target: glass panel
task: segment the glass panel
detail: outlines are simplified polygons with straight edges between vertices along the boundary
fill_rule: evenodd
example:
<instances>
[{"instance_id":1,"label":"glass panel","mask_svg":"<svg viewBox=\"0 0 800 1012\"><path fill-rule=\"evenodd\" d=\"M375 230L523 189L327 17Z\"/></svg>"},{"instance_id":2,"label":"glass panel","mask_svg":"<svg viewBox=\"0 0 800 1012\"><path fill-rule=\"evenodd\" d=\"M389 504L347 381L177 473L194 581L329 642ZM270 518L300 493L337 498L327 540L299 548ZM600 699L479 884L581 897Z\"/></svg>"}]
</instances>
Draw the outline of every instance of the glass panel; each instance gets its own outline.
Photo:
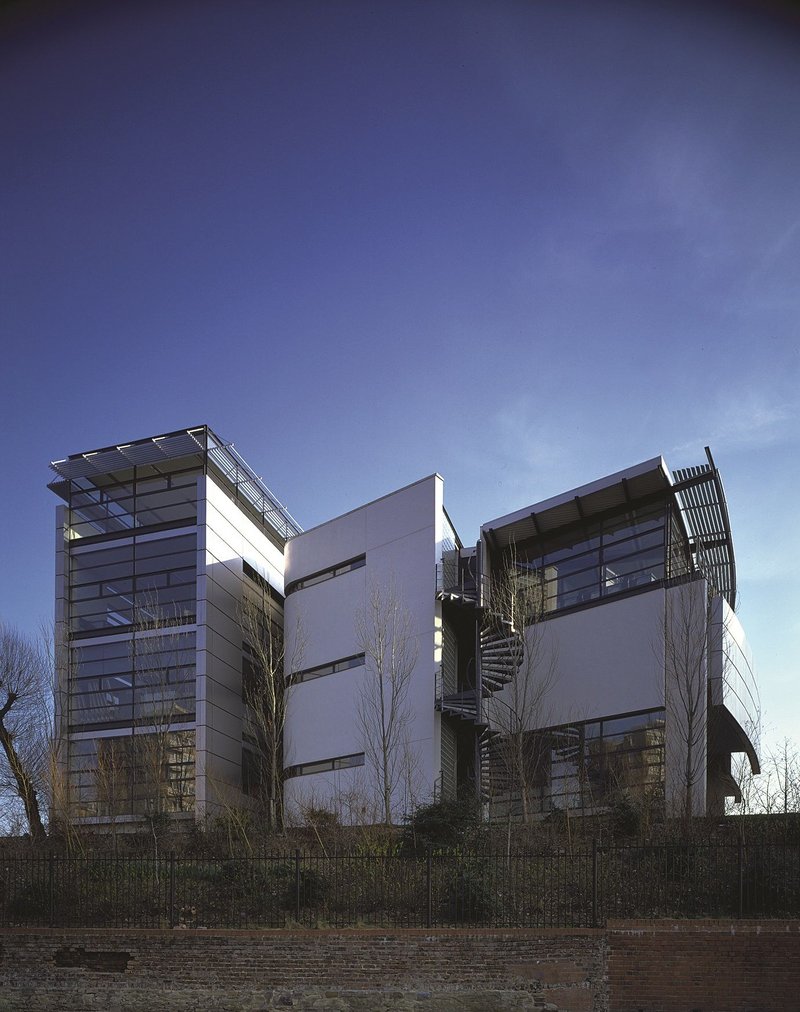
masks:
<instances>
[{"instance_id":1,"label":"glass panel","mask_svg":"<svg viewBox=\"0 0 800 1012\"><path fill-rule=\"evenodd\" d=\"M663 555L659 553L649 560L645 558L637 558L615 562L611 565L605 567L604 593L611 594L633 589L663 579L664 573Z\"/></svg>"},{"instance_id":2,"label":"glass panel","mask_svg":"<svg viewBox=\"0 0 800 1012\"><path fill-rule=\"evenodd\" d=\"M586 531L579 534L574 534L560 538L555 538L547 541L547 551L542 557L543 563L556 563L596 549L600 543L600 536L587 536Z\"/></svg>"},{"instance_id":3,"label":"glass panel","mask_svg":"<svg viewBox=\"0 0 800 1012\"><path fill-rule=\"evenodd\" d=\"M334 761L333 766L334 769L342 769L355 767L364 765L365 758L364 754L360 754L341 758Z\"/></svg>"},{"instance_id":4,"label":"glass panel","mask_svg":"<svg viewBox=\"0 0 800 1012\"><path fill-rule=\"evenodd\" d=\"M632 511L606 521L604 525L604 541L617 540L664 526L666 513L665 507L661 504L650 507Z\"/></svg>"},{"instance_id":5,"label":"glass panel","mask_svg":"<svg viewBox=\"0 0 800 1012\"><path fill-rule=\"evenodd\" d=\"M189 550L196 551L196 536L192 534L166 538L156 538L145 541L137 541L136 548L136 554L137 562L141 559L166 556L173 553Z\"/></svg>"},{"instance_id":6,"label":"glass panel","mask_svg":"<svg viewBox=\"0 0 800 1012\"><path fill-rule=\"evenodd\" d=\"M106 582L118 579L124 579L130 577L131 573L132 562L128 561L104 565L94 566L90 568L73 568L70 579L73 585L84 585L90 583Z\"/></svg>"},{"instance_id":7,"label":"glass panel","mask_svg":"<svg viewBox=\"0 0 800 1012\"><path fill-rule=\"evenodd\" d=\"M604 543L603 557L605 561L611 560L637 554L658 548L663 559L664 533L663 527L650 533L607 545Z\"/></svg>"},{"instance_id":8,"label":"glass panel","mask_svg":"<svg viewBox=\"0 0 800 1012\"><path fill-rule=\"evenodd\" d=\"M195 522L197 513L195 504L172 504L157 506L147 503L148 509L140 508L137 513L137 526L142 527L153 526L161 524L176 524L181 521Z\"/></svg>"},{"instance_id":9,"label":"glass panel","mask_svg":"<svg viewBox=\"0 0 800 1012\"><path fill-rule=\"evenodd\" d=\"M127 544L113 547L96 548L89 551L72 552L73 566L81 570L95 566L119 562L128 562L133 560L133 544Z\"/></svg>"}]
</instances>

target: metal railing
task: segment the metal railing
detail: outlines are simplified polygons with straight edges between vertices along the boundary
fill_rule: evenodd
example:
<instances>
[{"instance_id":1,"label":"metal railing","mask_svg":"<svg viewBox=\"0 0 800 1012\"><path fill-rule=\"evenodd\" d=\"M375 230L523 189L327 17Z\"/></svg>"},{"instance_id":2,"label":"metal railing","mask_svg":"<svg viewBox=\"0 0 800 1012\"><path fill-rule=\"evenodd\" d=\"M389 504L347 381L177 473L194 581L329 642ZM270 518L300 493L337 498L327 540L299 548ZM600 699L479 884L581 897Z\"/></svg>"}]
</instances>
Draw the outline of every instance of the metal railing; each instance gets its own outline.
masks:
<instances>
[{"instance_id":1,"label":"metal railing","mask_svg":"<svg viewBox=\"0 0 800 1012\"><path fill-rule=\"evenodd\" d=\"M478 581L465 565L461 564L457 558L441 559L435 566L435 585L437 593L451 595L462 598L468 601L477 602L479 595L479 583L485 594L489 581L485 575Z\"/></svg>"},{"instance_id":2,"label":"metal railing","mask_svg":"<svg viewBox=\"0 0 800 1012\"><path fill-rule=\"evenodd\" d=\"M800 917L800 844L726 843L600 846L511 854L477 850L452 852L424 851L418 855L354 853L328 857L300 852L236 859L185 858L170 854L159 858L46 856L0 858L0 926L150 928L154 927L271 928L302 926L451 927L601 927L609 918Z\"/></svg>"}]
</instances>

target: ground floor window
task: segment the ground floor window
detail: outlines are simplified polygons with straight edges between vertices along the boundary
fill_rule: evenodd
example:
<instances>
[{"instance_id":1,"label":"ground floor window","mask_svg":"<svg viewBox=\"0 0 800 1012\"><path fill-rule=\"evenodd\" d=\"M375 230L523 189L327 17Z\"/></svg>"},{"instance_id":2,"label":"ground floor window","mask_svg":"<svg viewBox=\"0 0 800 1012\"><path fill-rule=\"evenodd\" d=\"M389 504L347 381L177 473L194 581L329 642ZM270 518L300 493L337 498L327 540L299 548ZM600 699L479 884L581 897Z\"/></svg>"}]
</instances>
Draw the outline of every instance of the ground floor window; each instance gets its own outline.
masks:
<instances>
[{"instance_id":1,"label":"ground floor window","mask_svg":"<svg viewBox=\"0 0 800 1012\"><path fill-rule=\"evenodd\" d=\"M648 803L663 797L664 771L664 708L648 710L522 732L518 741L512 736L497 736L493 741L489 762L494 767L491 781L494 785L493 815L538 816L560 810L586 813L606 808L622 795Z\"/></svg>"},{"instance_id":2,"label":"ground floor window","mask_svg":"<svg viewBox=\"0 0 800 1012\"><path fill-rule=\"evenodd\" d=\"M70 742L69 775L70 797L75 818L97 818L105 820L129 816L150 816L193 811L195 796L195 730L163 730L74 740Z\"/></svg>"}]
</instances>

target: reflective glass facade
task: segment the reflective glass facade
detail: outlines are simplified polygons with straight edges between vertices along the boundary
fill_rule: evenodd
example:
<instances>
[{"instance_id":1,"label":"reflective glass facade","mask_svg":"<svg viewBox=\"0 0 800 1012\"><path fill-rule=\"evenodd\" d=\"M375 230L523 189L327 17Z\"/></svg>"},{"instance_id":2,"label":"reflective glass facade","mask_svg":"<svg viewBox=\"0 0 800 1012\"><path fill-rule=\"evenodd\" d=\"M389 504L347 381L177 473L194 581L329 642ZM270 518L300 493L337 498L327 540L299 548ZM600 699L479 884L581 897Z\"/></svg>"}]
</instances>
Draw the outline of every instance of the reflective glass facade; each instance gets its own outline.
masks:
<instances>
[{"instance_id":1,"label":"reflective glass facade","mask_svg":"<svg viewBox=\"0 0 800 1012\"><path fill-rule=\"evenodd\" d=\"M526 732L524 749L530 813L543 815L556 810L590 811L607 807L621 791L650 802L663 799L665 748L664 737L665 709L657 708L637 713L599 719ZM506 768L505 778L509 786L508 791L492 799L494 805L504 809L510 804L512 815L521 815L522 801L513 784L517 780L513 768ZM518 751L500 739L493 746L493 762L502 766Z\"/></svg>"},{"instance_id":2,"label":"reflective glass facade","mask_svg":"<svg viewBox=\"0 0 800 1012\"><path fill-rule=\"evenodd\" d=\"M551 535L530 539L507 552L502 562L504 567L510 564L518 577L534 589L545 613L582 605L617 594L647 587L668 578L685 574L691 567L688 545L679 522L674 519L664 501Z\"/></svg>"},{"instance_id":3,"label":"reflective glass facade","mask_svg":"<svg viewBox=\"0 0 800 1012\"><path fill-rule=\"evenodd\" d=\"M193 525L197 522L197 478L204 472L199 459L185 458L171 463L169 474L162 473L152 464L109 475L76 478L66 482L54 483L53 489L67 501L71 512L69 538L76 539L126 535L138 530Z\"/></svg>"},{"instance_id":4,"label":"reflective glass facade","mask_svg":"<svg viewBox=\"0 0 800 1012\"><path fill-rule=\"evenodd\" d=\"M70 736L68 775L76 816L105 818L192 810L194 803L195 759L196 657L198 479L204 474L203 453L198 452L159 462L124 468L105 474L76 476L51 486L67 504L65 538L65 629L69 637L68 689L64 716Z\"/></svg>"},{"instance_id":5,"label":"reflective glass facade","mask_svg":"<svg viewBox=\"0 0 800 1012\"><path fill-rule=\"evenodd\" d=\"M74 455L50 464L57 477L49 486L64 502L58 521L64 535L57 545L57 625L67 644L60 670L59 722L69 746L64 751L74 813L79 818L139 817L157 812L193 812L195 805L195 744L199 712L205 728L225 725L201 760L207 775L196 798L199 812L214 801L213 782L238 787L235 771L242 742L235 720L248 720L243 698L253 664L245 649L244 673L230 657L197 647L213 636L228 644L241 638L240 585L243 581L269 602L277 629L282 625L282 588L275 578L282 570L280 559L286 538L299 532L299 526L234 449L205 425Z\"/></svg>"},{"instance_id":6,"label":"reflective glass facade","mask_svg":"<svg viewBox=\"0 0 800 1012\"><path fill-rule=\"evenodd\" d=\"M623 791L652 800L663 796L664 767L664 709L656 709L649 712L580 723L543 732L545 745L545 767L549 781L547 794L542 797L547 809L590 808L607 804L618 792Z\"/></svg>"},{"instance_id":7,"label":"reflective glass facade","mask_svg":"<svg viewBox=\"0 0 800 1012\"><path fill-rule=\"evenodd\" d=\"M144 540L135 539L73 547L70 556L70 631L75 636L95 636L103 632L119 632L122 628L158 620L181 624L194 623L196 608L196 564L197 536L192 534Z\"/></svg>"},{"instance_id":8,"label":"reflective glass facade","mask_svg":"<svg viewBox=\"0 0 800 1012\"><path fill-rule=\"evenodd\" d=\"M99 730L157 723L182 723L193 719L195 710L195 632L157 631L148 635L141 634L134 638L87 644L73 649L73 673L69 703L69 722L71 731Z\"/></svg>"},{"instance_id":9,"label":"reflective glass facade","mask_svg":"<svg viewBox=\"0 0 800 1012\"><path fill-rule=\"evenodd\" d=\"M194 805L195 783L195 730L128 734L120 736L82 739L71 742L70 787L76 816L80 818L93 817L106 818L192 812Z\"/></svg>"}]
</instances>

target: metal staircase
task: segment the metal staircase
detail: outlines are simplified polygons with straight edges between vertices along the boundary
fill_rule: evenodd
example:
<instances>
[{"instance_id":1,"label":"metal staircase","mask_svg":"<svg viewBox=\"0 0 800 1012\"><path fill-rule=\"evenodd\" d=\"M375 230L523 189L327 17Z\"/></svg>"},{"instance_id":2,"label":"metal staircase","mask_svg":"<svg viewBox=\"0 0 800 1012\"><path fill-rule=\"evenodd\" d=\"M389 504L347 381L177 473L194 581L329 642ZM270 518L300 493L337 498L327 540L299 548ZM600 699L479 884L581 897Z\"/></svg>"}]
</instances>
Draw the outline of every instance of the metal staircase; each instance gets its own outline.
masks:
<instances>
[{"instance_id":1,"label":"metal staircase","mask_svg":"<svg viewBox=\"0 0 800 1012\"><path fill-rule=\"evenodd\" d=\"M512 621L499 612L490 610L485 616L480 636L480 663L482 699L487 699L513 682L524 659L525 645L524 633L516 628ZM491 798L508 792L511 788L510 776L498 745L502 736L500 731L491 727L485 707L481 705L479 725L481 729L478 744L478 757L481 800L485 802Z\"/></svg>"},{"instance_id":2,"label":"metal staircase","mask_svg":"<svg viewBox=\"0 0 800 1012\"><path fill-rule=\"evenodd\" d=\"M481 677L484 699L513 681L524 658L524 637L514 626L512 621L497 613L489 612L487 623L480 633Z\"/></svg>"},{"instance_id":3,"label":"metal staircase","mask_svg":"<svg viewBox=\"0 0 800 1012\"><path fill-rule=\"evenodd\" d=\"M477 665L471 661L467 676L458 684L452 667L445 658L437 676L436 693L436 706L442 714L460 721L466 721L474 728L476 777L482 801L511 789L509 774L496 743L502 733L491 728L485 701L513 681L524 659L525 646L524 631L516 628L512 620L491 606L483 607L485 596L480 587L481 577L476 575L474 559L452 551L437 567L437 598L460 610L469 609L475 616ZM447 654L446 641L442 653Z\"/></svg>"}]
</instances>

